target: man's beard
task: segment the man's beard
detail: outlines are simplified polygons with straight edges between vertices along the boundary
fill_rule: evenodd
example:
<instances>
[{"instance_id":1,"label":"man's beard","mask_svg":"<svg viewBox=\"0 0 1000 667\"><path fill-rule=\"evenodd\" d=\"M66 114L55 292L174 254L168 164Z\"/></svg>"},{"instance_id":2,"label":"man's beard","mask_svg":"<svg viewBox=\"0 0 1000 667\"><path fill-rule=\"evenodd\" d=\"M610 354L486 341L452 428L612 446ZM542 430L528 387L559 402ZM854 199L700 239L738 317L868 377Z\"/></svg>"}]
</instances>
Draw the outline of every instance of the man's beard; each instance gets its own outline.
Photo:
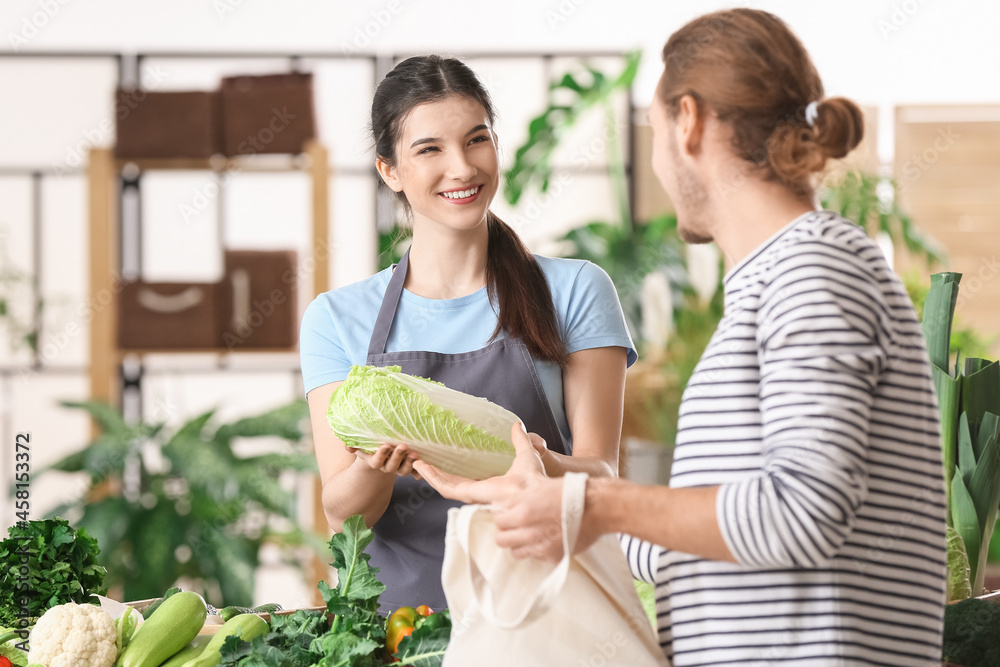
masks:
<instances>
[{"instance_id":1,"label":"man's beard","mask_svg":"<svg viewBox=\"0 0 1000 667\"><path fill-rule=\"evenodd\" d=\"M682 166L679 151L675 142L671 136L669 147L678 199L675 203L675 209L684 212L683 221L678 214L678 233L683 241L690 244L705 244L711 242L715 239L700 229L699 221L703 223L707 216L708 194L707 187L701 181L696 174Z\"/></svg>"}]
</instances>

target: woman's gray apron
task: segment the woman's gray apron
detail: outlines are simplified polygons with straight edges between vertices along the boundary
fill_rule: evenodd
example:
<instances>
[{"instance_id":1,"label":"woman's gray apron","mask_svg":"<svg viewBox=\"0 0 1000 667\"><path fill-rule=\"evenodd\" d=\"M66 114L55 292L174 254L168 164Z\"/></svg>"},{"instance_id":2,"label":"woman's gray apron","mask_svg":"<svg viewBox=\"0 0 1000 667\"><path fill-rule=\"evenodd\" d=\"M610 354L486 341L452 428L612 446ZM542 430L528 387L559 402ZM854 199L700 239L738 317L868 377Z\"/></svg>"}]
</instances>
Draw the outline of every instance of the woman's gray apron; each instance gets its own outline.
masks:
<instances>
[{"instance_id":1,"label":"woman's gray apron","mask_svg":"<svg viewBox=\"0 0 1000 667\"><path fill-rule=\"evenodd\" d=\"M457 354L447 354L424 351L386 352L386 345L408 269L408 252L396 267L385 293L369 345L367 364L380 367L398 365L406 373L440 381L448 387L487 399L513 412L523 421L529 431L540 434L553 451L569 454L558 428L526 346L518 339L502 339L475 351ZM373 528L375 536L367 551L371 556L371 564L380 568L378 577L388 587L381 597L382 614L401 606L427 605L436 610L447 607L440 577L443 560L447 510L463 503L445 499L426 482L407 476L396 478L388 508Z\"/></svg>"}]
</instances>

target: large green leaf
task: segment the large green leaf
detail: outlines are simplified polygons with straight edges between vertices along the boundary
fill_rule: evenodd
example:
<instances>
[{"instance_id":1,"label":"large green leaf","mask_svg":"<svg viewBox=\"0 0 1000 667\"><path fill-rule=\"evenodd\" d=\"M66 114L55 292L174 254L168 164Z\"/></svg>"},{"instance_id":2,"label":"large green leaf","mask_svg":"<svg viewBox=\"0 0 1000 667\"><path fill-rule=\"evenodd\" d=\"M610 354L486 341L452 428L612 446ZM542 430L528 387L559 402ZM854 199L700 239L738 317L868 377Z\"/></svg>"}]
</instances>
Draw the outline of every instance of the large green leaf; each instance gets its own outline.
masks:
<instances>
[{"instance_id":1,"label":"large green leaf","mask_svg":"<svg viewBox=\"0 0 1000 667\"><path fill-rule=\"evenodd\" d=\"M973 444L976 448L977 459L983 454L979 449L981 441L979 437L980 425L983 421L987 413L1000 414L1000 362L985 362L981 360L966 360L966 373L961 380L961 410L968 414L969 426ZM974 371L969 375L969 369Z\"/></svg>"},{"instance_id":2,"label":"large green leaf","mask_svg":"<svg viewBox=\"0 0 1000 667\"><path fill-rule=\"evenodd\" d=\"M127 430L128 428L119 411L106 403L98 401L86 401L80 402L64 401L59 403L64 407L83 409L91 416L104 432L109 433L119 433Z\"/></svg>"},{"instance_id":3,"label":"large green leaf","mask_svg":"<svg viewBox=\"0 0 1000 667\"><path fill-rule=\"evenodd\" d=\"M233 477L238 484L241 495L246 499L256 502L264 508L281 516L293 516L295 509L295 497L281 487L274 472L245 465L238 465L234 470Z\"/></svg>"},{"instance_id":4,"label":"large green leaf","mask_svg":"<svg viewBox=\"0 0 1000 667\"><path fill-rule=\"evenodd\" d=\"M989 547L996 521L998 506L1000 502L1000 447L997 443L996 431L992 430L986 437L983 443L983 453L972 476L968 489L976 508L979 525L982 533L979 552L969 552L970 565L974 560L973 573L973 591L982 591L985 579L986 567L989 557ZM984 420L984 424L995 425L995 416L989 414L990 420ZM985 428L980 433L985 433Z\"/></svg>"},{"instance_id":5,"label":"large green leaf","mask_svg":"<svg viewBox=\"0 0 1000 667\"><path fill-rule=\"evenodd\" d=\"M344 521L341 532L334 534L329 543L333 558L331 565L338 569L338 588L345 599L360 600L375 598L386 588L374 576L379 570L369 565L370 556L363 551L374 537L371 531L367 529L361 516L356 514Z\"/></svg>"},{"instance_id":6,"label":"large green leaf","mask_svg":"<svg viewBox=\"0 0 1000 667\"><path fill-rule=\"evenodd\" d=\"M131 561L133 565L125 582L126 600L137 600L158 596L175 583L179 575L176 550L182 543L183 527L172 503L159 502L153 507L139 512L130 526L127 538L131 547Z\"/></svg>"},{"instance_id":7,"label":"large green leaf","mask_svg":"<svg viewBox=\"0 0 1000 667\"><path fill-rule=\"evenodd\" d=\"M230 497L235 491L232 473L238 461L229 448L212 440L205 440L200 438L174 436L162 450L164 456L171 462L171 471L186 480L188 485L205 489L218 500Z\"/></svg>"},{"instance_id":8,"label":"large green leaf","mask_svg":"<svg viewBox=\"0 0 1000 667\"><path fill-rule=\"evenodd\" d=\"M924 305L922 327L926 341L928 354L932 365L946 371L949 367L949 344L955 306L957 299L961 274L949 272L944 272L931 275L931 286Z\"/></svg>"},{"instance_id":9,"label":"large green leaf","mask_svg":"<svg viewBox=\"0 0 1000 667\"><path fill-rule=\"evenodd\" d=\"M955 473L959 416L959 404L961 385L960 380L953 378L944 370L937 366L932 366L932 375L939 403L942 456L946 483L950 504L950 499L952 479Z\"/></svg>"},{"instance_id":10,"label":"large green leaf","mask_svg":"<svg viewBox=\"0 0 1000 667\"><path fill-rule=\"evenodd\" d=\"M270 411L260 415L241 419L231 424L222 425L215 433L215 439L220 442L227 443L234 437L251 437L274 436L294 441L302 440L303 434L302 427L304 420L308 419L308 405L305 400L300 400Z\"/></svg>"},{"instance_id":11,"label":"large green leaf","mask_svg":"<svg viewBox=\"0 0 1000 667\"><path fill-rule=\"evenodd\" d=\"M220 587L222 600L206 599L217 606L221 604L235 604L246 606L252 603L254 587L254 573L259 563L258 552L260 545L258 541L227 534L220 530L209 534L210 550L205 550L201 555L203 567L211 567Z\"/></svg>"},{"instance_id":12,"label":"large green leaf","mask_svg":"<svg viewBox=\"0 0 1000 667\"><path fill-rule=\"evenodd\" d=\"M978 452L982 452L994 445L1000 438L1000 418L995 412L986 412L979 426L979 430L974 448Z\"/></svg>"},{"instance_id":13,"label":"large green leaf","mask_svg":"<svg viewBox=\"0 0 1000 667\"><path fill-rule=\"evenodd\" d=\"M956 474L952 479L950 505L953 525L956 532L962 537L970 563L970 580L975 580L977 559L973 554L979 554L981 545L982 536L975 504L963 480L963 474Z\"/></svg>"},{"instance_id":14,"label":"large green leaf","mask_svg":"<svg viewBox=\"0 0 1000 667\"><path fill-rule=\"evenodd\" d=\"M996 440L992 439L975 468L967 487L976 508L977 516L980 527L991 526L995 521L995 513L1000 502L1000 447L995 446Z\"/></svg>"},{"instance_id":15,"label":"large green leaf","mask_svg":"<svg viewBox=\"0 0 1000 667\"><path fill-rule=\"evenodd\" d=\"M972 474L976 467L977 458L970 432L967 413L963 412L959 418L957 457L956 464L963 472L965 478L964 481L968 487Z\"/></svg>"}]
</instances>

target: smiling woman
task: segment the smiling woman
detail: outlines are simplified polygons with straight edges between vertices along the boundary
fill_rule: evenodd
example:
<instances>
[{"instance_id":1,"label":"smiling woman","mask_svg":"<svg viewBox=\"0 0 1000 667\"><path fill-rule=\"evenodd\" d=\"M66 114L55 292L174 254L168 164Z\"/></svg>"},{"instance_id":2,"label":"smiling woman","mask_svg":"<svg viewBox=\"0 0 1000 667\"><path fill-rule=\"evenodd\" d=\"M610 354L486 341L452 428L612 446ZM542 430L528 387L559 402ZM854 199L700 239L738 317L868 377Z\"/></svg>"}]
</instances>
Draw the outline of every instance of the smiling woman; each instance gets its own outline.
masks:
<instances>
[{"instance_id":1,"label":"smiling woman","mask_svg":"<svg viewBox=\"0 0 1000 667\"><path fill-rule=\"evenodd\" d=\"M436 380L450 388L487 399L510 411L548 444L540 452L547 471L554 476L571 469L606 476L616 474L626 366L636 358L614 287L605 272L589 262L534 256L511 228L489 210L500 185L495 111L485 87L465 64L455 59L430 56L406 59L380 83L372 103L371 120L378 173L404 208L413 227L412 247L399 263L368 279L321 295L305 310L300 333L301 365L311 413L317 458L323 482L323 506L332 529L339 530L347 517L361 513L376 535L368 550L388 590L381 598L382 612L423 603L435 608L448 606L440 584L447 510L461 503L445 499L412 471L416 453L399 444L386 443L369 453L347 447L331 433L326 417L332 395L355 365L400 366L404 373Z\"/></svg>"}]
</instances>

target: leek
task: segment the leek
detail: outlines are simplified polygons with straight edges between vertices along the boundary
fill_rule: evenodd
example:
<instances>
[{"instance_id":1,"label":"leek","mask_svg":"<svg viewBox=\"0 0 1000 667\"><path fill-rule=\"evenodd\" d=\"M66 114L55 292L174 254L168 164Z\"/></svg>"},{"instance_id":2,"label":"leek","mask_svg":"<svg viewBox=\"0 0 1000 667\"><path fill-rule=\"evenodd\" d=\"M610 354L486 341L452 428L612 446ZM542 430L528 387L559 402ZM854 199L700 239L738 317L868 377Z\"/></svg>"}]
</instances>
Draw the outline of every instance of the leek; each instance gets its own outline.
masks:
<instances>
[{"instance_id":1,"label":"leek","mask_svg":"<svg viewBox=\"0 0 1000 667\"><path fill-rule=\"evenodd\" d=\"M941 445L948 508L949 534L949 589L954 593L965 588L954 583L965 573L954 568L965 568L957 551L957 534L967 555L971 595L982 593L989 548L1000 503L1000 372L999 362L966 357L963 365L956 357L954 370L950 371L949 345L961 274L940 273L933 275L925 303L922 324L940 409Z\"/></svg>"}]
</instances>

